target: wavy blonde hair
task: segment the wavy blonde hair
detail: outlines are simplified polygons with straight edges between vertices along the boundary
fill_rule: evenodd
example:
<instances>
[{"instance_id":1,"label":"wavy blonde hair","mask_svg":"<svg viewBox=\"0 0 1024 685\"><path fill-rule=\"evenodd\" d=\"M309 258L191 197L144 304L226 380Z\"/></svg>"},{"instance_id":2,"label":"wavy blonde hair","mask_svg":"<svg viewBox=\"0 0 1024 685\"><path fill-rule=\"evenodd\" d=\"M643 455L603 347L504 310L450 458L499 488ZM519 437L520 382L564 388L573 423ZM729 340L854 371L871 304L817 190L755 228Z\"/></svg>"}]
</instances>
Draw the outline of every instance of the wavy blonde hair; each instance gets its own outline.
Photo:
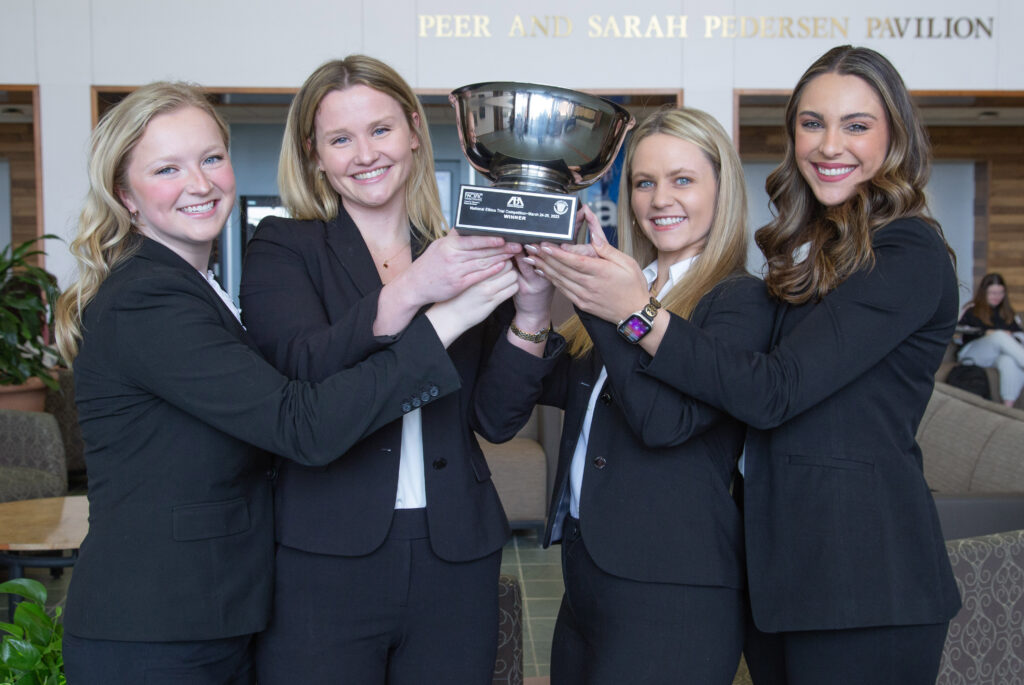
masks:
<instances>
[{"instance_id":1,"label":"wavy blonde hair","mask_svg":"<svg viewBox=\"0 0 1024 685\"><path fill-rule=\"evenodd\" d=\"M81 328L82 313L113 269L132 255L140 243L129 212L118 197L118 190L128 189L127 170L132 152L154 117L192 106L207 113L216 123L226 147L229 141L228 128L198 85L179 82L156 82L141 87L131 93L106 113L92 134L88 167L89 187L78 222L78 231L69 248L78 266L77 280L57 299L55 337L62 356L70 364L77 354L82 335Z\"/></svg>"},{"instance_id":2,"label":"wavy blonde hair","mask_svg":"<svg viewBox=\"0 0 1024 685\"><path fill-rule=\"evenodd\" d=\"M700 300L721 281L745 272L747 208L746 185L739 156L724 129L711 115L695 108L661 109L642 122L634 131L627 145L619 189L618 206L619 248L626 254L632 257L643 267L655 259L657 250L642 230L631 204L633 164L637 147L641 141L655 134L669 135L696 145L704 154L713 168L717 185L714 213L703 250L682 279L669 292L662 303L666 310L688 319ZM559 329L567 341L570 354L575 357L587 355L594 345L578 316L573 316Z\"/></svg>"},{"instance_id":3,"label":"wavy blonde hair","mask_svg":"<svg viewBox=\"0 0 1024 685\"><path fill-rule=\"evenodd\" d=\"M424 110L410 87L394 69L379 60L363 55L351 55L342 60L334 60L324 63L309 76L293 100L288 113L278 171L278 182L283 202L295 219L330 221L338 215L339 197L324 175L318 172L315 150L315 120L320 104L326 95L358 85L363 85L390 96L399 104L411 129L419 140L419 147L413 151L411 173L405 188L406 209L411 223L424 245L445 234L447 223L442 211L434 169L433 152ZM419 118L419 126L415 121L414 114Z\"/></svg>"},{"instance_id":4,"label":"wavy blonde hair","mask_svg":"<svg viewBox=\"0 0 1024 685\"><path fill-rule=\"evenodd\" d=\"M812 64L799 80L788 102L785 118L787 140L784 160L766 179L766 188L776 218L756 232L755 239L767 259L766 285L774 297L797 304L822 297L855 272L874 265L872 239L875 231L898 218L917 217L924 219L942 236L940 225L929 215L924 190L930 174L931 145L917 110L898 72L884 56L871 49L846 45L831 49ZM828 73L857 76L871 87L883 105L889 129L889 143L885 159L873 178L861 185L853 196L838 206L826 207L819 202L800 173L795 156L796 121L801 98L809 83L819 76ZM794 255L805 242L810 246L807 258L799 261Z\"/></svg>"}]
</instances>

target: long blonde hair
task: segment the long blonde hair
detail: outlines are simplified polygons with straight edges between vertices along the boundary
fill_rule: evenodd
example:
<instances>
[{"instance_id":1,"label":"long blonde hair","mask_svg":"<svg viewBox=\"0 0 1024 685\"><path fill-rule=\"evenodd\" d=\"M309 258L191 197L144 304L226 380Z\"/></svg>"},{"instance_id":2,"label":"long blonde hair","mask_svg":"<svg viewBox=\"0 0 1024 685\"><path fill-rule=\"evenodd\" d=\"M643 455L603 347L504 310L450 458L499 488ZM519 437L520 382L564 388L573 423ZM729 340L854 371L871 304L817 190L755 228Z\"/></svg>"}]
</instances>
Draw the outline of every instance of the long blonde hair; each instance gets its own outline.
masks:
<instances>
[{"instance_id":1,"label":"long blonde hair","mask_svg":"<svg viewBox=\"0 0 1024 685\"><path fill-rule=\"evenodd\" d=\"M633 133L627 145L618 198L619 248L643 266L651 262L658 254L655 247L641 229L631 204L633 163L637 147L642 140L656 134L666 134L694 144L705 154L714 171L717 185L714 214L704 248L684 277L670 291L662 303L667 310L682 317L689 317L702 297L723 280L745 272L747 208L746 186L741 163L733 145L723 128L711 115L697 109L681 108L659 110L642 122ZM578 316L574 316L561 327L560 331L567 340L570 354L575 357L585 356L594 346Z\"/></svg>"},{"instance_id":2,"label":"long blonde hair","mask_svg":"<svg viewBox=\"0 0 1024 685\"><path fill-rule=\"evenodd\" d=\"M55 338L62 356L70 364L77 354L81 333L82 313L113 269L132 255L140 243L129 212L118 197L118 191L128 187L127 170L132 152L154 117L188 107L194 107L207 113L216 123L226 146L229 140L228 128L216 112L201 88L193 84L177 82L156 82L138 88L107 112L92 134L88 167L89 187L78 223L78 231L69 248L78 266L77 280L61 295L56 304Z\"/></svg>"},{"instance_id":3,"label":"long blonde hair","mask_svg":"<svg viewBox=\"0 0 1024 685\"><path fill-rule=\"evenodd\" d=\"M930 174L931 147L919 114L898 72L884 56L872 49L846 45L831 49L812 64L798 81L787 106L785 124L787 140L784 160L766 179L766 189L776 217L755 233L755 240L766 257L768 270L765 279L769 292L779 299L797 304L822 297L855 272L874 265L872 239L875 231L898 218L918 217L931 224L941 237L941 228L929 215L924 190ZM878 96L885 112L889 130L889 142L885 160L873 178L861 185L853 196L836 207L825 207L816 198L800 172L795 155L795 139L797 112L801 98L809 83L819 76L830 73L856 76L870 86ZM800 260L794 257L805 242L810 246L807 258Z\"/></svg>"},{"instance_id":4,"label":"long blonde hair","mask_svg":"<svg viewBox=\"0 0 1024 685\"><path fill-rule=\"evenodd\" d=\"M364 55L351 55L342 60L333 60L323 64L308 77L293 100L288 113L278 171L278 183L284 204L296 219L329 221L336 217L339 210L339 197L324 175L318 171L315 150L315 122L318 109L326 94L358 85L364 85L392 97L400 106L411 129L419 139L420 146L413 151L412 169L405 188L407 210L411 224L424 245L444 234L448 227L440 204L438 188L434 171L433 152L424 110L410 87L398 73L381 61Z\"/></svg>"}]
</instances>

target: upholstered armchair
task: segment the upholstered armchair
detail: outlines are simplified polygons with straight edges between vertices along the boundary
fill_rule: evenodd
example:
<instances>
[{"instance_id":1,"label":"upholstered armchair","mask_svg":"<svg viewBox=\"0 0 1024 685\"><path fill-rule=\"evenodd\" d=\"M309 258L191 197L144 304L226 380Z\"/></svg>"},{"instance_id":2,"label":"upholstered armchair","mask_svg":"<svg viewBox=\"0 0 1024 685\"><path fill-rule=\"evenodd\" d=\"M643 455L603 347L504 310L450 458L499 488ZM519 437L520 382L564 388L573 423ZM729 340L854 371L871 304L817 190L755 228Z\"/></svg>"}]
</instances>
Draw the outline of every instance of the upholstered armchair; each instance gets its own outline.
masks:
<instances>
[{"instance_id":1,"label":"upholstered armchair","mask_svg":"<svg viewBox=\"0 0 1024 685\"><path fill-rule=\"evenodd\" d=\"M537 530L538 539L542 536L547 514L547 509L557 464L559 442L561 431L561 411L553 407L537 406L528 423L513 439L501 444L494 444L478 437L495 486L512 528Z\"/></svg>"},{"instance_id":2,"label":"upholstered armchair","mask_svg":"<svg viewBox=\"0 0 1024 685\"><path fill-rule=\"evenodd\" d=\"M946 546L963 602L963 608L950 624L936 685L972 685L978 683L1008 685L1024 682L1024 563L1024 529L1010 532L947 541Z\"/></svg>"},{"instance_id":3,"label":"upholstered armchair","mask_svg":"<svg viewBox=\"0 0 1024 685\"><path fill-rule=\"evenodd\" d=\"M59 390L48 390L46 395L44 411L54 415L57 419L60 429L65 452L66 463L69 474L81 476L85 474L84 448L80 428L78 422L78 414L74 398L74 379L72 370L59 368L55 373L59 386Z\"/></svg>"},{"instance_id":4,"label":"upholstered armchair","mask_svg":"<svg viewBox=\"0 0 1024 685\"><path fill-rule=\"evenodd\" d=\"M498 581L499 621L498 647L495 668L492 681L492 685L523 685L523 642L522 597L520 585L518 579L512 576L501 574Z\"/></svg>"},{"instance_id":5,"label":"upholstered armchair","mask_svg":"<svg viewBox=\"0 0 1024 685\"><path fill-rule=\"evenodd\" d=\"M63 442L57 419L51 414L40 412L26 412L14 410L0 410L0 502L48 497L63 496L67 491L67 474Z\"/></svg>"}]
</instances>

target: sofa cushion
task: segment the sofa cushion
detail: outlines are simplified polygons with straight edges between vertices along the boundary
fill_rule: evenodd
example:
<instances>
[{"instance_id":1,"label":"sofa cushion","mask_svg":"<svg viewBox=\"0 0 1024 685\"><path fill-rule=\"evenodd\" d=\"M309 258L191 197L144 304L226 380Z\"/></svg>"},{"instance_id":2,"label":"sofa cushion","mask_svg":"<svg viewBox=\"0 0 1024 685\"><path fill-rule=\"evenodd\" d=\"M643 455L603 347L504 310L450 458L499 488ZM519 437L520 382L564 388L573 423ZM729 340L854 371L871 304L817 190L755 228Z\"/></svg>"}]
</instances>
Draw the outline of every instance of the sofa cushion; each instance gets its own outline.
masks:
<instances>
[{"instance_id":1,"label":"sofa cushion","mask_svg":"<svg viewBox=\"0 0 1024 685\"><path fill-rule=\"evenodd\" d=\"M547 476L546 452L537 440L523 437L517 437L499 445L479 439L492 479L508 518L515 528L517 523L532 526L541 525L546 518Z\"/></svg>"},{"instance_id":2,"label":"sofa cushion","mask_svg":"<svg viewBox=\"0 0 1024 685\"><path fill-rule=\"evenodd\" d=\"M930 488L943 493L987 492L1024 492L1024 461L1021 457L1024 446L1024 411L1004 407L943 383L937 383L916 436L924 456L924 473Z\"/></svg>"},{"instance_id":3,"label":"sofa cushion","mask_svg":"<svg viewBox=\"0 0 1024 685\"><path fill-rule=\"evenodd\" d=\"M58 475L45 471L29 467L13 466L0 466L0 502L17 501L31 499L64 496L67 492L67 482Z\"/></svg>"}]
</instances>

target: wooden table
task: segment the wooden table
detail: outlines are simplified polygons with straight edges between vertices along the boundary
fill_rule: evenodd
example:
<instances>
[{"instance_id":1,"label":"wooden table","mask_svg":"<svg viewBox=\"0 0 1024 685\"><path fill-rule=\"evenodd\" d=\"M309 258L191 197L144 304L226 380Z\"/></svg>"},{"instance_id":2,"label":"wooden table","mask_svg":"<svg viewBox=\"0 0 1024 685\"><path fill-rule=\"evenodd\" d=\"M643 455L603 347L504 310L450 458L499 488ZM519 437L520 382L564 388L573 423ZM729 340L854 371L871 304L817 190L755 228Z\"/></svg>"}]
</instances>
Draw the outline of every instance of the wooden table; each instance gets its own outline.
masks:
<instances>
[{"instance_id":1,"label":"wooden table","mask_svg":"<svg viewBox=\"0 0 1024 685\"><path fill-rule=\"evenodd\" d=\"M86 495L37 499L0 503L0 563L9 567L11 579L23 577L24 568L62 568L72 566L77 558L77 551L88 530L88 503ZM19 552L60 551L71 550L71 556L22 556ZM13 617L15 597L9 594L9 617Z\"/></svg>"}]
</instances>

